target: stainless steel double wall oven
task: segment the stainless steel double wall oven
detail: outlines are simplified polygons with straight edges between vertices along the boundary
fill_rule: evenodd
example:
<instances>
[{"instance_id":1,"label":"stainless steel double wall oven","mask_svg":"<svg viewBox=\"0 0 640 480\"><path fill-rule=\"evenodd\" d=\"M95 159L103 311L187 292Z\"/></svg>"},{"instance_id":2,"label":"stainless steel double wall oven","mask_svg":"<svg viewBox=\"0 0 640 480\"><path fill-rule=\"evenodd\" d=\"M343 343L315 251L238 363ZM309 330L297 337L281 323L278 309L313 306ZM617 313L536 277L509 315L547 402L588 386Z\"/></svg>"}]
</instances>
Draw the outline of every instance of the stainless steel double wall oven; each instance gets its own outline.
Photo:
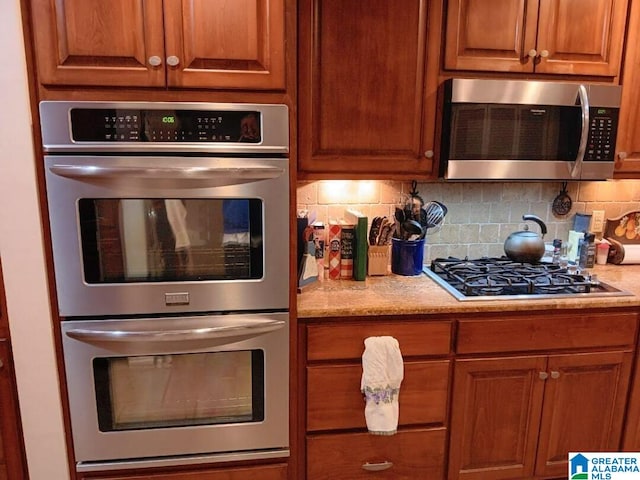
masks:
<instances>
[{"instance_id":1,"label":"stainless steel double wall oven","mask_svg":"<svg viewBox=\"0 0 640 480\"><path fill-rule=\"evenodd\" d=\"M167 103L44 102L40 105L47 195L55 275L75 458L79 471L281 457L288 456L289 262L289 219L288 111L285 105Z\"/></svg>"}]
</instances>

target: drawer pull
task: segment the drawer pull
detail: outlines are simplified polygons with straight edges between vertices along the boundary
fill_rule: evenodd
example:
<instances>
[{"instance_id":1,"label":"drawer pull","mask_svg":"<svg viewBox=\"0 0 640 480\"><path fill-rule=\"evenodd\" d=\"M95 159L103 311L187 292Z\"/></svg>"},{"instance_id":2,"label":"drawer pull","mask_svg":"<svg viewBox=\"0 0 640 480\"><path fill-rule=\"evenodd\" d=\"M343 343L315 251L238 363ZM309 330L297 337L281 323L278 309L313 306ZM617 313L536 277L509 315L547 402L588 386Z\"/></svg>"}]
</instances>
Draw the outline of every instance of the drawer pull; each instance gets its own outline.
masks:
<instances>
[{"instance_id":1,"label":"drawer pull","mask_svg":"<svg viewBox=\"0 0 640 480\"><path fill-rule=\"evenodd\" d=\"M376 463L368 463L368 462L362 465L362 469L373 472L386 470L392 467L393 463L389 461L384 461L386 462Z\"/></svg>"}]
</instances>

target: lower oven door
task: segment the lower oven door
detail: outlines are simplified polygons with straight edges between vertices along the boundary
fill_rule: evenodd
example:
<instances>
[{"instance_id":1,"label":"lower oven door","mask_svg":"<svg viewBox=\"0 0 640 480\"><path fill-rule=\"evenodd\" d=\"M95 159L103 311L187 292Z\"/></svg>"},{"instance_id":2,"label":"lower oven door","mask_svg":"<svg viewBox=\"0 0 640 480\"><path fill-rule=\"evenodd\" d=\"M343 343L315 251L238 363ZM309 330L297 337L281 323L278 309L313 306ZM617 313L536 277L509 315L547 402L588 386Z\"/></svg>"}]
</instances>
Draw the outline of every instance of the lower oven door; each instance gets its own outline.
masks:
<instances>
[{"instance_id":1,"label":"lower oven door","mask_svg":"<svg viewBox=\"0 0 640 480\"><path fill-rule=\"evenodd\" d=\"M121 468L288 456L288 354L289 350L288 313L269 313L265 314L201 316L149 319L62 321L64 356L75 457L79 470Z\"/></svg>"}]
</instances>

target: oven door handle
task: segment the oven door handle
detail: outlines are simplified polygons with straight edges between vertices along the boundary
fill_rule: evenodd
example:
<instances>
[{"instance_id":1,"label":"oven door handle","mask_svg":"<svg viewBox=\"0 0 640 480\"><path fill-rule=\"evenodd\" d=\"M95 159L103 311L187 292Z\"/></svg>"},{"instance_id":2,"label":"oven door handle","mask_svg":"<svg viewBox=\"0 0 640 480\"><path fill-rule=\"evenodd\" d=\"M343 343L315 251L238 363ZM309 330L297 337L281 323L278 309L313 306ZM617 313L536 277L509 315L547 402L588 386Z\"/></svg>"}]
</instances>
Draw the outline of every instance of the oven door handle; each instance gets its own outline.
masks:
<instances>
[{"instance_id":1,"label":"oven door handle","mask_svg":"<svg viewBox=\"0 0 640 480\"><path fill-rule=\"evenodd\" d=\"M135 178L154 180L162 179L167 180L215 180L220 179L259 180L276 178L285 173L285 168L269 166L223 167L158 167L136 166L119 166L79 165L55 164L50 167L51 173L64 177L78 179L94 179Z\"/></svg>"},{"instance_id":2,"label":"oven door handle","mask_svg":"<svg viewBox=\"0 0 640 480\"><path fill-rule=\"evenodd\" d=\"M260 321L255 319L250 322L238 325L205 327L201 328L164 330L130 330L72 329L65 332L67 336L86 343L97 342L166 342L200 340L216 339L220 338L237 336L253 336L277 330L284 327L286 322L282 320L270 320Z\"/></svg>"}]
</instances>

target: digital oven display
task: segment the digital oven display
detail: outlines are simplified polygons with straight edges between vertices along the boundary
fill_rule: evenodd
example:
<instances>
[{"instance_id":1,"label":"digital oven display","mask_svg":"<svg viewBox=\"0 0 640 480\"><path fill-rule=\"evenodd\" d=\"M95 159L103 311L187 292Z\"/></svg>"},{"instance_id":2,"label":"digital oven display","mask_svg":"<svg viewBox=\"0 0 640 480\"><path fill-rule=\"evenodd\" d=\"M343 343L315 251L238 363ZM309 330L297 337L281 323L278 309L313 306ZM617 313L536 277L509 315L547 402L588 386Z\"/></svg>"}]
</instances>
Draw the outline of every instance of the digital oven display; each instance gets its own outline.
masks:
<instances>
[{"instance_id":1,"label":"digital oven display","mask_svg":"<svg viewBox=\"0 0 640 480\"><path fill-rule=\"evenodd\" d=\"M238 142L251 143L260 143L262 139L260 113L256 111L215 111L201 110L97 109L75 108L70 111L72 139L77 142L206 142L233 143Z\"/></svg>"}]
</instances>

